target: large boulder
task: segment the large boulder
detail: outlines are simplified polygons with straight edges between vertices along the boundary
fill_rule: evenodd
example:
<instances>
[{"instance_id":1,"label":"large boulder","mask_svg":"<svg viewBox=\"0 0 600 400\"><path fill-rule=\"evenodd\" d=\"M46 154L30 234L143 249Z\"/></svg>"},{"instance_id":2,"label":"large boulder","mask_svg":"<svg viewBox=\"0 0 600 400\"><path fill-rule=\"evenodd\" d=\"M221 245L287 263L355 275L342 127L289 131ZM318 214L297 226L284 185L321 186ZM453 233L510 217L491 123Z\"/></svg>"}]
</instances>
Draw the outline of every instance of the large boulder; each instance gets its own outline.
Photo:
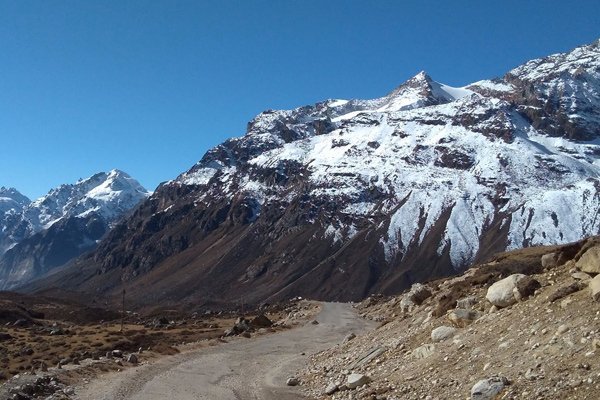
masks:
<instances>
[{"instance_id":1,"label":"large boulder","mask_svg":"<svg viewBox=\"0 0 600 400\"><path fill-rule=\"evenodd\" d=\"M587 250L579 259L576 263L576 267L582 271L587 273L596 274L600 274L600 246L596 247L593 247Z\"/></svg>"},{"instance_id":2,"label":"large boulder","mask_svg":"<svg viewBox=\"0 0 600 400\"><path fill-rule=\"evenodd\" d=\"M527 276L523 274L513 274L491 285L488 289L486 296L486 298L489 302L497 307L507 307L517 302L518 300L515 295L514 291L517 287L518 282Z\"/></svg>"}]
</instances>

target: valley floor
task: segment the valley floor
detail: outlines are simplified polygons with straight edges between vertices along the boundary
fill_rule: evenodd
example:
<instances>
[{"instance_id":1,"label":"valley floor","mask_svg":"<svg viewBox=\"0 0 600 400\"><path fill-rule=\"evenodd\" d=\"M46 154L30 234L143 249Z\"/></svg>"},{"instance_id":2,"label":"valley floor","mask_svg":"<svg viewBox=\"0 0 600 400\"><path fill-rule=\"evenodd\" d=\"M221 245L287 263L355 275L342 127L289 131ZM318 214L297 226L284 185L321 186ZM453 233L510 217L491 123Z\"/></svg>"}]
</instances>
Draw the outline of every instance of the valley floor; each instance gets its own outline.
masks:
<instances>
[{"instance_id":1,"label":"valley floor","mask_svg":"<svg viewBox=\"0 0 600 400\"><path fill-rule=\"evenodd\" d=\"M310 354L321 351L341 342L348 333L361 333L375 324L359 317L349 304L335 303L324 303L317 318L318 324L308 323L301 327L276 334L262 336L250 339L238 338L229 343L164 358L154 363L130 369L124 372L105 375L85 386L76 389L77 398L98 400L109 399L143 399L147 400L173 398L181 400L192 399L291 399L305 398L297 387L286 386L286 380L307 363Z\"/></svg>"}]
</instances>

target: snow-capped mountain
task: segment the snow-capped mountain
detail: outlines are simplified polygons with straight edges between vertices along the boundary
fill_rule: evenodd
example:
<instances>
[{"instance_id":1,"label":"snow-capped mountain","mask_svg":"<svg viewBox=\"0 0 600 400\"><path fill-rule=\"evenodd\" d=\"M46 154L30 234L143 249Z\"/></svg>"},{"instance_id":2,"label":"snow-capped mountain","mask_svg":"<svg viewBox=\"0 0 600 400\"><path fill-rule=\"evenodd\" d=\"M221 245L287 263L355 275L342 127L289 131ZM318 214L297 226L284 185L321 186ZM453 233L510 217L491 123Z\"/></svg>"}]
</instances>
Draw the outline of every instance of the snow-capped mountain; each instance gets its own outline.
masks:
<instances>
[{"instance_id":1,"label":"snow-capped mountain","mask_svg":"<svg viewBox=\"0 0 600 400\"><path fill-rule=\"evenodd\" d=\"M150 194L138 182L122 171L113 170L107 173L99 173L89 178L80 180L74 184L65 184L49 191L48 194L32 202L14 189L0 189L0 288L8 288L23 283L47 270L63 264L72 258L93 247L97 242L116 221Z\"/></svg>"},{"instance_id":2,"label":"snow-capped mountain","mask_svg":"<svg viewBox=\"0 0 600 400\"><path fill-rule=\"evenodd\" d=\"M101 285L107 293L115 289L115 276L140 290L139 303L160 298L231 302L243 295L250 302L296 295L345 300L357 299L374 292L396 292L416 281L455 273L497 251L533 245L563 243L600 232L600 41L568 52L528 62L498 79L480 81L458 89L436 82L423 71L382 98L370 100L330 100L291 110L265 111L249 122L246 134L211 149L193 168L160 187L130 218L118 225L79 268L63 275L64 285L85 290Z\"/></svg>"},{"instance_id":3,"label":"snow-capped mountain","mask_svg":"<svg viewBox=\"0 0 600 400\"><path fill-rule=\"evenodd\" d=\"M0 187L0 215L7 213L17 213L30 203L30 201L27 197L23 195L14 188Z\"/></svg>"}]
</instances>

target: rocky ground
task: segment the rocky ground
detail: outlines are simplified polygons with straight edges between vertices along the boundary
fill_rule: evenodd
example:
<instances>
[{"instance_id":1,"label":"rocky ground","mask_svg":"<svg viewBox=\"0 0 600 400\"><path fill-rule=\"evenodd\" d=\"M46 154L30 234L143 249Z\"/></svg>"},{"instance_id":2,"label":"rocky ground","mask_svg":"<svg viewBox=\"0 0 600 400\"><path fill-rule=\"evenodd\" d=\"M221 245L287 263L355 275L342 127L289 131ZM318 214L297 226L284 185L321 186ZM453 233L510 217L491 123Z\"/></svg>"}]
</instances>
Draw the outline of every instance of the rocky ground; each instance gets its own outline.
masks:
<instances>
[{"instance_id":1,"label":"rocky ground","mask_svg":"<svg viewBox=\"0 0 600 400\"><path fill-rule=\"evenodd\" d=\"M592 238L571 245L533 248L497 255L489 263L475 266L461 276L414 286L410 291L395 297L371 297L356 306L362 316L379 322L378 328L363 335L356 336L350 332L344 341L332 348L311 357L310 366L299 376L307 395L319 399L596 399L600 389L600 303L594 299L600 299L600 239Z\"/></svg>"},{"instance_id":2,"label":"rocky ground","mask_svg":"<svg viewBox=\"0 0 600 400\"><path fill-rule=\"evenodd\" d=\"M243 317L237 317L237 312L195 313L190 315L172 310L160 310L143 316L133 313L127 313L122 330L119 314L101 309L94 309L70 303L47 301L33 301L31 296L23 296L11 293L4 293L0 296L2 325L0 334L0 399L22 399L39 398L56 399L71 398L75 393L72 386L87 382L106 372L119 372L138 365L149 363L164 356L202 347L218 345L225 341L223 337L238 335L246 337L266 334L291 327L299 321L316 313L316 306L311 303L297 300L248 313ZM46 313L40 312L40 304L45 304Z\"/></svg>"}]
</instances>

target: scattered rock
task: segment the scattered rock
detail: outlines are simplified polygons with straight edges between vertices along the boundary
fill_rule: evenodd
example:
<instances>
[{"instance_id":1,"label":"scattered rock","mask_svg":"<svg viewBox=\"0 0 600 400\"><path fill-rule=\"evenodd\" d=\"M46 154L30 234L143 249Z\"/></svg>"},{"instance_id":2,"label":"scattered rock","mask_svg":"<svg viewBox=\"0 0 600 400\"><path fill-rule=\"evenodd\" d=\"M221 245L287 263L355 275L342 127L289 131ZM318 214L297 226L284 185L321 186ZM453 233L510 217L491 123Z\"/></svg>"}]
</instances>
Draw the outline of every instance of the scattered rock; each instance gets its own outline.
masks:
<instances>
[{"instance_id":1,"label":"scattered rock","mask_svg":"<svg viewBox=\"0 0 600 400\"><path fill-rule=\"evenodd\" d=\"M457 330L453 327L445 326L441 326L436 328L431 332L431 340L434 342L440 342L450 338L454 336Z\"/></svg>"},{"instance_id":2,"label":"scattered rock","mask_svg":"<svg viewBox=\"0 0 600 400\"><path fill-rule=\"evenodd\" d=\"M600 301L600 275L598 275L592 279L588 282L588 286L590 289L591 295L594 301Z\"/></svg>"},{"instance_id":3,"label":"scattered rock","mask_svg":"<svg viewBox=\"0 0 600 400\"><path fill-rule=\"evenodd\" d=\"M326 388L324 392L327 395L331 395L338 391L339 389L339 388L338 384L333 382L334 383L330 383Z\"/></svg>"},{"instance_id":4,"label":"scattered rock","mask_svg":"<svg viewBox=\"0 0 600 400\"><path fill-rule=\"evenodd\" d=\"M456 308L467 309L472 309L478 302L478 301L477 297L473 296L469 296L469 297L462 298L456 301Z\"/></svg>"},{"instance_id":5,"label":"scattered rock","mask_svg":"<svg viewBox=\"0 0 600 400\"><path fill-rule=\"evenodd\" d=\"M135 354L131 353L133 354L129 354L129 356L127 358L127 362L133 364L138 364L138 358Z\"/></svg>"},{"instance_id":6,"label":"scattered rock","mask_svg":"<svg viewBox=\"0 0 600 400\"><path fill-rule=\"evenodd\" d=\"M402 298L400 305L401 309L406 312L412 310L415 305L419 305L423 303L423 301L430 297L432 294L431 290L425 285L418 283L413 285L409 291Z\"/></svg>"},{"instance_id":7,"label":"scattered rock","mask_svg":"<svg viewBox=\"0 0 600 400\"><path fill-rule=\"evenodd\" d=\"M582 289L585 285L580 281L578 281L562 286L558 288L548 296L548 301L552 303L557 300L561 299L565 297Z\"/></svg>"},{"instance_id":8,"label":"scattered rock","mask_svg":"<svg viewBox=\"0 0 600 400\"><path fill-rule=\"evenodd\" d=\"M299 385L299 379L295 377L291 377L287 379L286 384L288 386L295 386Z\"/></svg>"},{"instance_id":9,"label":"scattered rock","mask_svg":"<svg viewBox=\"0 0 600 400\"><path fill-rule=\"evenodd\" d=\"M317 325L320 323L316 320L312 320L311 323L313 325Z\"/></svg>"},{"instance_id":10,"label":"scattered rock","mask_svg":"<svg viewBox=\"0 0 600 400\"><path fill-rule=\"evenodd\" d=\"M567 332L570 328L568 325L562 324L557 329L556 333L557 335L561 335Z\"/></svg>"},{"instance_id":11,"label":"scattered rock","mask_svg":"<svg viewBox=\"0 0 600 400\"><path fill-rule=\"evenodd\" d=\"M356 335L353 333L348 334L344 339L343 342L345 343L350 341L354 339L355 337L356 339Z\"/></svg>"},{"instance_id":12,"label":"scattered rock","mask_svg":"<svg viewBox=\"0 0 600 400\"><path fill-rule=\"evenodd\" d=\"M450 322L456 327L463 328L470 324L476 320L480 317L480 313L478 311L469 309L455 309L448 312L447 317Z\"/></svg>"},{"instance_id":13,"label":"scattered rock","mask_svg":"<svg viewBox=\"0 0 600 400\"><path fill-rule=\"evenodd\" d=\"M553 252L554 253L549 253L542 256L541 259L541 263L543 268L546 269L550 269L556 267L557 265L558 254Z\"/></svg>"},{"instance_id":14,"label":"scattered rock","mask_svg":"<svg viewBox=\"0 0 600 400\"><path fill-rule=\"evenodd\" d=\"M63 329L59 328L54 328L50 331L50 335L64 335L65 333L65 331Z\"/></svg>"},{"instance_id":15,"label":"scattered rock","mask_svg":"<svg viewBox=\"0 0 600 400\"><path fill-rule=\"evenodd\" d=\"M346 385L348 389L354 389L358 387L366 384L370 382L370 378L366 375L361 374L357 373L353 373L349 375L348 374Z\"/></svg>"},{"instance_id":16,"label":"scattered rock","mask_svg":"<svg viewBox=\"0 0 600 400\"><path fill-rule=\"evenodd\" d=\"M411 354L414 358L419 359L427 358L435 353L435 345L431 344L426 344L421 346L414 349Z\"/></svg>"},{"instance_id":17,"label":"scattered rock","mask_svg":"<svg viewBox=\"0 0 600 400\"><path fill-rule=\"evenodd\" d=\"M359 368L370 363L370 362L383 354L387 351L387 348L379 346L370 349L366 352L357 357L356 361L350 365L351 369Z\"/></svg>"},{"instance_id":18,"label":"scattered rock","mask_svg":"<svg viewBox=\"0 0 600 400\"><path fill-rule=\"evenodd\" d=\"M492 377L487 379L483 379L479 381L472 387L471 392L471 400L493 400L497 398L498 394L500 394L509 383L506 377Z\"/></svg>"},{"instance_id":19,"label":"scattered rock","mask_svg":"<svg viewBox=\"0 0 600 400\"><path fill-rule=\"evenodd\" d=\"M273 322L267 317L263 314L260 314L251 320L250 325L255 328L267 328L272 326Z\"/></svg>"},{"instance_id":20,"label":"scattered rock","mask_svg":"<svg viewBox=\"0 0 600 400\"><path fill-rule=\"evenodd\" d=\"M238 335L250 330L251 329L250 325L250 321L243 317L239 317L236 321L233 327L224 331L224 336L226 337L231 336Z\"/></svg>"},{"instance_id":21,"label":"scattered rock","mask_svg":"<svg viewBox=\"0 0 600 400\"><path fill-rule=\"evenodd\" d=\"M10 334L2 332L0 332L0 342L12 339L13 338Z\"/></svg>"},{"instance_id":22,"label":"scattered rock","mask_svg":"<svg viewBox=\"0 0 600 400\"><path fill-rule=\"evenodd\" d=\"M587 280L591 279L591 276L584 272L582 272L578 271L571 274L572 277L577 280L587 281Z\"/></svg>"},{"instance_id":23,"label":"scattered rock","mask_svg":"<svg viewBox=\"0 0 600 400\"><path fill-rule=\"evenodd\" d=\"M533 295L541 286L540 282L530 276L526 276L516 282L516 287L512 290L516 300L520 301L525 299Z\"/></svg>"}]
</instances>

